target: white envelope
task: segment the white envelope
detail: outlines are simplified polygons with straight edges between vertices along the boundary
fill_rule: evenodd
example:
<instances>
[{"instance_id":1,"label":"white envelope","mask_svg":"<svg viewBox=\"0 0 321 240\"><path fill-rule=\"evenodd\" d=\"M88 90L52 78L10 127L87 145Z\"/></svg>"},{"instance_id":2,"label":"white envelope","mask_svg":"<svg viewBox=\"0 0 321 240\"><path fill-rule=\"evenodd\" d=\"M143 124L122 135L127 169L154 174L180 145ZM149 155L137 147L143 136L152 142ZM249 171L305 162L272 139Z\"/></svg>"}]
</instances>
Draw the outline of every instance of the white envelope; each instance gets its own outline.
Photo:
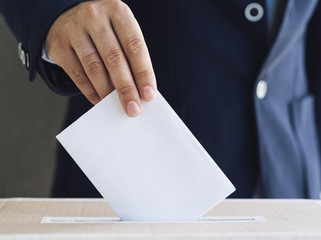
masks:
<instances>
[{"instance_id":1,"label":"white envelope","mask_svg":"<svg viewBox=\"0 0 321 240\"><path fill-rule=\"evenodd\" d=\"M155 100L147 103L143 102L143 111L138 117L132 118L128 117L123 110L116 91L114 91L57 136L57 138L98 190L112 208L122 220L131 221L193 221L201 217L235 190L232 184L162 96L158 92Z\"/></svg>"}]
</instances>

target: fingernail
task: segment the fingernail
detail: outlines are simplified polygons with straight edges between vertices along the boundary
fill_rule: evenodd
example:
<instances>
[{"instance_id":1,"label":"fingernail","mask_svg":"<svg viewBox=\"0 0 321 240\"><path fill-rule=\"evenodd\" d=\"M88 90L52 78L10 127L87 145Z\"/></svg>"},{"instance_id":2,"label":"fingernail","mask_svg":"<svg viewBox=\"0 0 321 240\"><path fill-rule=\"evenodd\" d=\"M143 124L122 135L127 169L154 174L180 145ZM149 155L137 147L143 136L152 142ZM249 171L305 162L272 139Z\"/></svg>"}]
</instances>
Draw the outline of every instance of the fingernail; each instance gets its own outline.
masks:
<instances>
[{"instance_id":1,"label":"fingernail","mask_svg":"<svg viewBox=\"0 0 321 240\"><path fill-rule=\"evenodd\" d=\"M155 94L153 88L149 86L147 86L143 88L143 96L145 100L152 100L154 98Z\"/></svg>"},{"instance_id":2,"label":"fingernail","mask_svg":"<svg viewBox=\"0 0 321 240\"><path fill-rule=\"evenodd\" d=\"M129 103L128 101L127 107L127 111L129 116L132 117L137 116L140 112L140 108L136 101L130 101Z\"/></svg>"}]
</instances>

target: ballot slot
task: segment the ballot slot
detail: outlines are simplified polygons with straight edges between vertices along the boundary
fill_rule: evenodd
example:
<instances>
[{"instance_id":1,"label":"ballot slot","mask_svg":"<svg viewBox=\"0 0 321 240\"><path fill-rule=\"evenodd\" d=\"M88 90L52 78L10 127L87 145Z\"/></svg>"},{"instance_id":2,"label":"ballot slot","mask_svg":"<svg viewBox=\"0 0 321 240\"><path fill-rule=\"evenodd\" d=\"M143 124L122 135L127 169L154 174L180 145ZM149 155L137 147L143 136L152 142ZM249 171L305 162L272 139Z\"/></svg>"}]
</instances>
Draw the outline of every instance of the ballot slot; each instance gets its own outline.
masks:
<instances>
[{"instance_id":1,"label":"ballot slot","mask_svg":"<svg viewBox=\"0 0 321 240\"><path fill-rule=\"evenodd\" d=\"M88 224L111 223L164 223L162 222L152 222L130 221L123 221L117 217L42 217L41 223L64 224ZM195 221L177 221L171 223L210 223L208 222L217 223L240 223L263 222L268 221L262 216L210 216L208 217L203 217Z\"/></svg>"}]
</instances>

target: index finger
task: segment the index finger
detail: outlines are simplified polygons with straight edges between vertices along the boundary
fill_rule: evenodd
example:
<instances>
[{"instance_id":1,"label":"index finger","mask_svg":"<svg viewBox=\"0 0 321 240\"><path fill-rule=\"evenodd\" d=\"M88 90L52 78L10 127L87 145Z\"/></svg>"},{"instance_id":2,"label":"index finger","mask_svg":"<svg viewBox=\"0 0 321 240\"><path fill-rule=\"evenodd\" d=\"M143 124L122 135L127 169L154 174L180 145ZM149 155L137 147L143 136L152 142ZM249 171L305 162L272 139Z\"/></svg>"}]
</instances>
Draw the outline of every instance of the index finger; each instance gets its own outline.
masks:
<instances>
[{"instance_id":1,"label":"index finger","mask_svg":"<svg viewBox=\"0 0 321 240\"><path fill-rule=\"evenodd\" d=\"M114 30L124 51L129 62L130 67L136 84L139 90L140 95L145 101L149 101L153 99L157 90L155 74L154 73L149 53L141 30L138 23L130 9L126 5L122 9L121 15L118 11L113 12L110 17Z\"/></svg>"}]
</instances>

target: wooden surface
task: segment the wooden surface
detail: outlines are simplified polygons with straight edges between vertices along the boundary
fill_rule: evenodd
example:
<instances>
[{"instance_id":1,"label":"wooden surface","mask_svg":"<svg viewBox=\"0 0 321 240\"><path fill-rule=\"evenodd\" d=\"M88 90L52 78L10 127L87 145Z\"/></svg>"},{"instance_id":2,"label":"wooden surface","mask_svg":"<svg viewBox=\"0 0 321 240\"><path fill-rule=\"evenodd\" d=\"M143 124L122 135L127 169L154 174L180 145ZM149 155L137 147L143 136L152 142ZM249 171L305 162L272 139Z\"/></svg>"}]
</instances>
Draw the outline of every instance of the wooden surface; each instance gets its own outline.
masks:
<instances>
[{"instance_id":1,"label":"wooden surface","mask_svg":"<svg viewBox=\"0 0 321 240\"><path fill-rule=\"evenodd\" d=\"M321 239L321 201L309 200L226 200L209 212L206 216L222 216L227 217L236 216L240 217L253 216L262 216L267 221L249 222L201 222L179 223L146 223L124 222L96 223L40 223L43 217L117 217L105 201L100 199L0 199L0 239L274 239Z\"/></svg>"}]
</instances>

